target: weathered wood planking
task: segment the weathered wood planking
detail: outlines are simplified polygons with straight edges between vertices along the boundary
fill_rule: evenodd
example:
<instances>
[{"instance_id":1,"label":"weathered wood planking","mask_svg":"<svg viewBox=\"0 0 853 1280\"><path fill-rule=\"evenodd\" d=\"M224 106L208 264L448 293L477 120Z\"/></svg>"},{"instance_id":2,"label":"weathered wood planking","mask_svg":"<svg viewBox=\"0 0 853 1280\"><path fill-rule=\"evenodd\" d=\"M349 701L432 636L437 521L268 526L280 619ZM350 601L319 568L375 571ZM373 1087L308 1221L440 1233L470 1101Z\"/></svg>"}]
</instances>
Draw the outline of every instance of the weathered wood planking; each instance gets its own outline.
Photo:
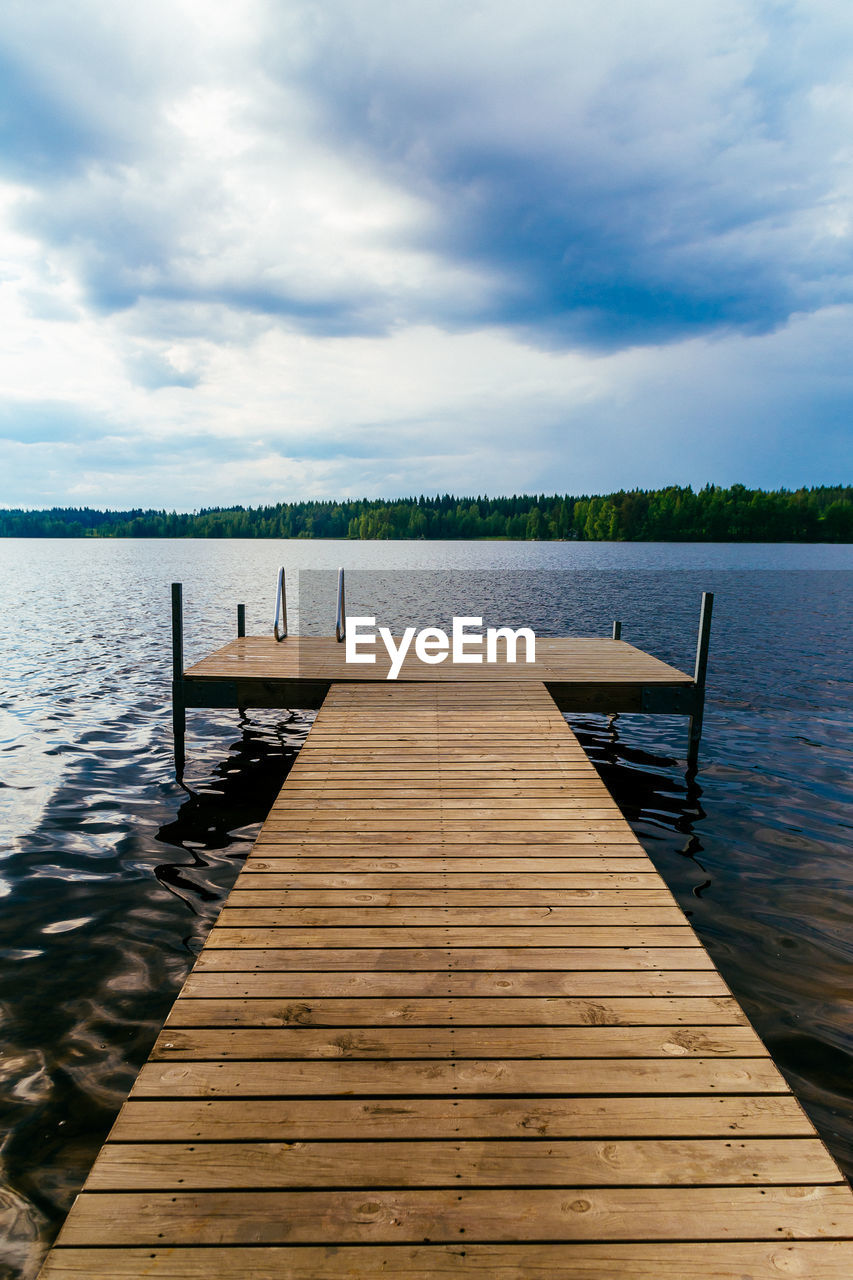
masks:
<instances>
[{"instance_id":1,"label":"weathered wood planking","mask_svg":"<svg viewBox=\"0 0 853 1280\"><path fill-rule=\"evenodd\" d=\"M110 1276L111 1280L137 1280L143 1276L169 1276L171 1280L265 1280L276 1276L294 1280L352 1280L386 1276L398 1280L476 1276L497 1280L722 1280L743 1276L753 1280L779 1280L784 1276L812 1280L850 1280L850 1246L844 1241L801 1241L694 1243L643 1242L595 1244L573 1243L570 1249L561 1244L474 1244L371 1246L259 1246L251 1249L217 1246L213 1271L211 1249L188 1246L167 1251L145 1248L101 1248L95 1257L91 1249L66 1248L62 1251L61 1270L53 1269L50 1274L76 1280Z\"/></svg>"},{"instance_id":2,"label":"weathered wood planking","mask_svg":"<svg viewBox=\"0 0 853 1280\"><path fill-rule=\"evenodd\" d=\"M43 1279L152 1276L162 1280L339 1280L343 1277L480 1275L501 1280L776 1280L783 1275L844 1280L853 1272L853 1194L541 684L474 680L463 683L334 685L240 876L45 1265Z\"/></svg>"}]
</instances>

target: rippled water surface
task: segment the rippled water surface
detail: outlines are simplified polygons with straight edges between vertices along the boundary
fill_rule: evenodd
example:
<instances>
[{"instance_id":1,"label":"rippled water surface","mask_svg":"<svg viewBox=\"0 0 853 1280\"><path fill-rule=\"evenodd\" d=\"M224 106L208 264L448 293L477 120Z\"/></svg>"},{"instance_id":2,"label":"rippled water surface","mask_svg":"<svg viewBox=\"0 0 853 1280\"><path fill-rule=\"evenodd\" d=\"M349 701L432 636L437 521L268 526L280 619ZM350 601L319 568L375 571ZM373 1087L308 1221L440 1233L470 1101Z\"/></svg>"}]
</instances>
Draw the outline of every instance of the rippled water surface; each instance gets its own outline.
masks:
<instances>
[{"instance_id":1,"label":"rippled water surface","mask_svg":"<svg viewBox=\"0 0 853 1280\"><path fill-rule=\"evenodd\" d=\"M560 597L556 617L570 634L608 634L612 617L622 617L625 638L684 669L691 669L700 591L716 592L706 725L698 777L684 775L685 721L671 717L571 718L614 794L848 1175L853 1171L853 895L850 647L853 549L846 547L723 547L638 544L442 544L0 540L0 809L3 839L0 866L0 1094L3 1145L0 1178L1 1280L29 1280L61 1223L310 725L310 713L189 712L188 769L179 787L171 756L169 583L184 581L188 663L232 637L236 602L246 601L249 633L270 630L276 568L471 569L499 572L507 618L526 609L522 571L536 570L536 600L546 591Z\"/></svg>"}]
</instances>

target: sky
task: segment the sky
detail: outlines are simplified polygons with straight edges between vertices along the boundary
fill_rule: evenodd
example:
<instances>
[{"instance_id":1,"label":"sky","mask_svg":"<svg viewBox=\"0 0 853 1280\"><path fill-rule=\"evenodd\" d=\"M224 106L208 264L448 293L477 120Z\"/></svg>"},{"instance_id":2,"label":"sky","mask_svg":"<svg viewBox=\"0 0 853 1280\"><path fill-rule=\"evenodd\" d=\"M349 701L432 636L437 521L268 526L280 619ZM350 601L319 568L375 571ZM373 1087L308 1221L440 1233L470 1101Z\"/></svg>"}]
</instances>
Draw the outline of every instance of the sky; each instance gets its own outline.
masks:
<instances>
[{"instance_id":1,"label":"sky","mask_svg":"<svg viewBox=\"0 0 853 1280\"><path fill-rule=\"evenodd\" d=\"M740 483L768 488L851 482L853 386L853 12L849 0L373 0L74 0L5 0L0 18L0 506L197 507L333 497L534 492L602 493L621 488Z\"/></svg>"}]
</instances>

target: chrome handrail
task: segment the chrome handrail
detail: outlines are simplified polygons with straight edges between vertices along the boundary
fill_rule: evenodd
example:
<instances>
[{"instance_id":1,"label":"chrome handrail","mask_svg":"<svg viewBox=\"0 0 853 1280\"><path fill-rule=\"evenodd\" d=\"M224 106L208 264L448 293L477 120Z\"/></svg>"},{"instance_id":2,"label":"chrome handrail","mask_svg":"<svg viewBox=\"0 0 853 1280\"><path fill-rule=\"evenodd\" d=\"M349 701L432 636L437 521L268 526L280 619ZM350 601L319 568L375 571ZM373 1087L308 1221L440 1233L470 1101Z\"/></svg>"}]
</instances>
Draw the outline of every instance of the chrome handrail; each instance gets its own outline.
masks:
<instances>
[{"instance_id":1,"label":"chrome handrail","mask_svg":"<svg viewBox=\"0 0 853 1280\"><path fill-rule=\"evenodd\" d=\"M335 637L338 642L344 642L346 633L345 626L346 622L345 607L345 593L344 570L341 566L338 572L337 604L336 615Z\"/></svg>"},{"instance_id":2,"label":"chrome handrail","mask_svg":"<svg viewBox=\"0 0 853 1280\"><path fill-rule=\"evenodd\" d=\"M280 642L287 637L287 615L285 569L281 566L278 576L276 595L276 605L273 631L276 641ZM281 620L281 630L279 625Z\"/></svg>"}]
</instances>

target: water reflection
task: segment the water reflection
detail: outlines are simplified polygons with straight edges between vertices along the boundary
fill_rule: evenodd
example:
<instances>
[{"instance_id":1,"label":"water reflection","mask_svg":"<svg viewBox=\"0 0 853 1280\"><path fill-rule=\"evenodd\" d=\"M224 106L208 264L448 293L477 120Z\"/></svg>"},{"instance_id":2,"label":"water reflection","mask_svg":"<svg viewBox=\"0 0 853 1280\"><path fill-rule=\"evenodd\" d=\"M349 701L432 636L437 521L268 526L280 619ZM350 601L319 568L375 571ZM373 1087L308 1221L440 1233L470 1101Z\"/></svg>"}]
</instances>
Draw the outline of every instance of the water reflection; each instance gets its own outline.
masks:
<instances>
[{"instance_id":1,"label":"water reflection","mask_svg":"<svg viewBox=\"0 0 853 1280\"><path fill-rule=\"evenodd\" d=\"M142 805L131 788L87 795L91 768L68 772L55 798L55 811L84 813L75 824L52 823L49 841L44 831L20 840L13 856L16 910L5 922L8 936L40 940L36 947L7 947L0 985L3 1048L0 1095L7 1135L3 1145L0 1202L0 1276L29 1280L70 1206L216 915L309 727L311 714L279 713L242 721L240 737L219 747L221 757L179 788L168 782L168 740L159 743L158 784ZM104 745L112 735L101 732L88 738Z\"/></svg>"},{"instance_id":2,"label":"water reflection","mask_svg":"<svg viewBox=\"0 0 853 1280\"><path fill-rule=\"evenodd\" d=\"M696 773L682 771L676 758L655 749L667 735L676 743L684 722L662 717L657 721L626 716L631 728L602 717L567 717L611 792L694 926L848 1178L853 1177L853 1002L850 977L853 964L853 867L844 846L844 830L849 820L849 774L838 788L842 780L831 762L849 748L847 739L824 740L820 814L800 774L794 787L788 756L750 757L748 769L712 758ZM737 738L749 737L750 725L744 721Z\"/></svg>"}]
</instances>

